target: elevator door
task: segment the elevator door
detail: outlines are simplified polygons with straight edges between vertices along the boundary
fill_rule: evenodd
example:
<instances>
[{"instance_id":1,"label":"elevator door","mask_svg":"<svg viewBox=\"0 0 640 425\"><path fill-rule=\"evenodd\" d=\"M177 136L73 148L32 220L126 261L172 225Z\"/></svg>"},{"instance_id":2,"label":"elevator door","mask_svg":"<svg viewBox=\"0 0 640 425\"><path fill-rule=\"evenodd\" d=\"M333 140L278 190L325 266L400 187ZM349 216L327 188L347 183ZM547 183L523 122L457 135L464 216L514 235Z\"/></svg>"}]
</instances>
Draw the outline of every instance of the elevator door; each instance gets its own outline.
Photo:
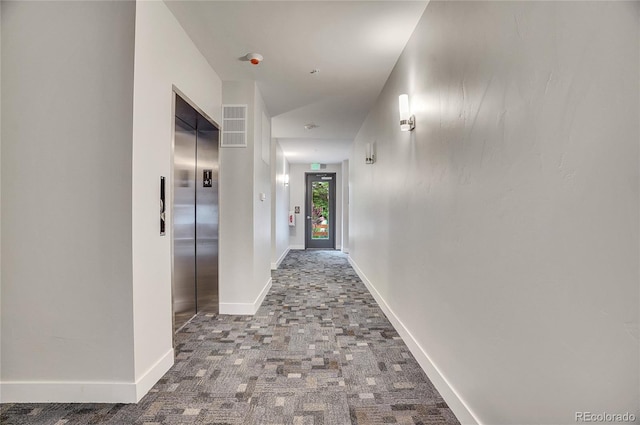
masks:
<instances>
[{"instance_id":1,"label":"elevator door","mask_svg":"<svg viewBox=\"0 0 640 425\"><path fill-rule=\"evenodd\" d=\"M218 313L218 145L219 129L176 94L176 115L175 119L173 181L174 194L173 215L173 277L172 288L173 296L174 330L179 329L193 317L197 312Z\"/></svg>"},{"instance_id":2,"label":"elevator door","mask_svg":"<svg viewBox=\"0 0 640 425\"><path fill-rule=\"evenodd\" d=\"M196 264L195 259L196 253L195 200L196 131L189 126L178 117L175 122L174 175L173 237L174 269L173 292L174 328L177 329L186 323L196 312L196 295L195 291L196 271Z\"/></svg>"}]
</instances>

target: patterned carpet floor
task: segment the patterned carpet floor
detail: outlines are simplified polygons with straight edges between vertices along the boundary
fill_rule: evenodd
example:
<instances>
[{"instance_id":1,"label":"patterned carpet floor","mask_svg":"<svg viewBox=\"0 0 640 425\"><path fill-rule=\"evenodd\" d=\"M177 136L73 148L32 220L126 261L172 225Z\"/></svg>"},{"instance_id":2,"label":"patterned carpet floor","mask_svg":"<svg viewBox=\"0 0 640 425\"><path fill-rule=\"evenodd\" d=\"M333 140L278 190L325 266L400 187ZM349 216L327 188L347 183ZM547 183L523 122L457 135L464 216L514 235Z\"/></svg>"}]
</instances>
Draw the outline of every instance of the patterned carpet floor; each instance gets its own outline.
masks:
<instances>
[{"instance_id":1,"label":"patterned carpet floor","mask_svg":"<svg viewBox=\"0 0 640 425\"><path fill-rule=\"evenodd\" d=\"M272 272L273 286L255 317L198 315L176 335L176 361L171 369L138 404L0 404L0 423L4 425L33 424L69 425L78 424L279 424L303 425L426 424L452 425L458 422L363 284L350 266L345 255L337 251L291 251L277 270Z\"/></svg>"}]
</instances>

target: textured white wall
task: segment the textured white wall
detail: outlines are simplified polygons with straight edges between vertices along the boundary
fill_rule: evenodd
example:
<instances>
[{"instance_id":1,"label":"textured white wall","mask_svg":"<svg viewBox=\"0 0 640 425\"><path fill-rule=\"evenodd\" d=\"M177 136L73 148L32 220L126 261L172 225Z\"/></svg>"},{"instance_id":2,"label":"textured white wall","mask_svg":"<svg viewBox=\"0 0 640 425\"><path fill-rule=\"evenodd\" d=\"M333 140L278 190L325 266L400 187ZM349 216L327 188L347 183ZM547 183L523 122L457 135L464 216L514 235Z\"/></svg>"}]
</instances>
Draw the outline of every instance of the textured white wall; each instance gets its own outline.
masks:
<instances>
[{"instance_id":1,"label":"textured white wall","mask_svg":"<svg viewBox=\"0 0 640 425\"><path fill-rule=\"evenodd\" d=\"M171 194L172 182L173 95L172 88L173 84L217 123L221 123L222 84L220 79L191 41L175 18L163 2L142 2L136 2L136 33L133 147L133 277L136 381L143 380L143 388L139 388L139 397L147 391L173 362L172 339L171 270L172 217L169 211L166 237L159 235L158 213L160 176L166 176L167 197Z\"/></svg>"},{"instance_id":2,"label":"textured white wall","mask_svg":"<svg viewBox=\"0 0 640 425\"><path fill-rule=\"evenodd\" d=\"M277 139L272 139L272 192L273 196L272 209L272 245L271 266L274 270L278 262L289 248L289 234L288 217L290 201L289 200L289 186L284 185L285 175L288 175L290 171L290 166Z\"/></svg>"},{"instance_id":3,"label":"textured white wall","mask_svg":"<svg viewBox=\"0 0 640 425\"><path fill-rule=\"evenodd\" d=\"M221 148L220 161L221 172L220 183L220 279L221 285L220 292L221 312L227 314L252 314L257 307L270 279L271 251L271 168L262 160L262 121L263 113L268 114L255 82L247 81L235 82L226 80L223 84L223 104L248 104L247 148ZM259 193L265 193L268 198L260 202Z\"/></svg>"},{"instance_id":4,"label":"textured white wall","mask_svg":"<svg viewBox=\"0 0 640 425\"><path fill-rule=\"evenodd\" d=\"M254 83L254 136L253 191L253 229L254 275L253 282L260 295L271 279L271 205L273 201L271 191L271 171L270 164L265 162L263 154L265 148L270 152L270 148L262 145L270 145L271 140L270 117L258 88ZM260 194L264 194L266 198L263 202L260 198ZM264 138L263 134L269 136Z\"/></svg>"},{"instance_id":5,"label":"textured white wall","mask_svg":"<svg viewBox=\"0 0 640 425\"><path fill-rule=\"evenodd\" d=\"M131 229L132 139L135 3L125 2L2 2L2 242L2 373L3 401L84 400L105 395L102 400L123 400L129 384L134 381ZM107 386L111 397L100 391Z\"/></svg>"},{"instance_id":6,"label":"textured white wall","mask_svg":"<svg viewBox=\"0 0 640 425\"><path fill-rule=\"evenodd\" d=\"M305 197L306 173L315 172L310 169L310 164L290 164L290 210L293 211L295 206L300 206L300 214L296 214L296 226L289 229L289 245L291 249L304 249L305 245L305 219L306 215L305 206ZM336 218L339 218L336 224L336 249L341 249L342 231L342 226L341 222L342 214L342 163L336 164L327 164L325 169L317 172L336 172Z\"/></svg>"},{"instance_id":7,"label":"textured white wall","mask_svg":"<svg viewBox=\"0 0 640 425\"><path fill-rule=\"evenodd\" d=\"M253 198L254 125L247 125L247 148L220 148L220 296L221 308L225 304L249 303L256 295L251 287L253 280ZM255 84L251 82L234 82L224 81L223 86L223 104L248 104L248 124L254 123L254 92ZM247 284L251 290L247 295Z\"/></svg>"},{"instance_id":8,"label":"textured white wall","mask_svg":"<svg viewBox=\"0 0 640 425\"><path fill-rule=\"evenodd\" d=\"M354 158L363 157L366 142L377 142L377 162L372 167L355 160L350 164L351 192L350 254L356 264L482 424L575 424L575 411L639 413L638 285L639 149L639 2L431 2L357 137ZM414 133L400 133L398 122L398 94L409 93L418 124Z\"/></svg>"}]
</instances>

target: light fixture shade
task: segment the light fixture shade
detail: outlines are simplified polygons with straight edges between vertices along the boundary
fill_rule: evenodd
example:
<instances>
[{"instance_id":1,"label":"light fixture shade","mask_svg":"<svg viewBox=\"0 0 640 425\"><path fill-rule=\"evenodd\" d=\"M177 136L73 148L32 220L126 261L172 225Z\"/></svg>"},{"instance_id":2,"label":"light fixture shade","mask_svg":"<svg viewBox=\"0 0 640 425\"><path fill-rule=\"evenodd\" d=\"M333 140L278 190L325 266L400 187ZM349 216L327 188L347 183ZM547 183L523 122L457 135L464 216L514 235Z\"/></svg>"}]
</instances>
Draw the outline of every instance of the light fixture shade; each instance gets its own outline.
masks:
<instances>
[{"instance_id":1,"label":"light fixture shade","mask_svg":"<svg viewBox=\"0 0 640 425\"><path fill-rule=\"evenodd\" d=\"M408 95L406 94L401 94L399 97L399 110L400 120L408 120L410 115L409 108L409 102Z\"/></svg>"},{"instance_id":2,"label":"light fixture shade","mask_svg":"<svg viewBox=\"0 0 640 425\"><path fill-rule=\"evenodd\" d=\"M368 164L373 164L375 161L375 155L373 151L373 146L370 142L366 144L365 157L365 163Z\"/></svg>"},{"instance_id":3,"label":"light fixture shade","mask_svg":"<svg viewBox=\"0 0 640 425\"><path fill-rule=\"evenodd\" d=\"M400 123L400 127L401 131L412 131L415 127L415 119L410 113L409 103L409 99L407 94L401 94L399 97L399 107Z\"/></svg>"}]
</instances>

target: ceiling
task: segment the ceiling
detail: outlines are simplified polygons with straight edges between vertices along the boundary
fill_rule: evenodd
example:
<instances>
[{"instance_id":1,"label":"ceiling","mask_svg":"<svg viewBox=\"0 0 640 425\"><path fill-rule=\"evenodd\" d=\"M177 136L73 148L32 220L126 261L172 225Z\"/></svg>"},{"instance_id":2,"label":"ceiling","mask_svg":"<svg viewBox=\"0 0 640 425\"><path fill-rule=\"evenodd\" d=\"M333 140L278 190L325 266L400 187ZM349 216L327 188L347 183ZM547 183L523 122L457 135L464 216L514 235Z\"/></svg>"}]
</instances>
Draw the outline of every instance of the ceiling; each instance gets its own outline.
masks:
<instances>
[{"instance_id":1,"label":"ceiling","mask_svg":"<svg viewBox=\"0 0 640 425\"><path fill-rule=\"evenodd\" d=\"M278 139L290 163L337 163L349 157L352 142L425 9L427 1L166 1L167 5L196 45L223 81L255 80L272 118L272 137ZM250 52L262 53L264 61L255 67L241 57ZM316 124L315 128L307 130L305 124Z\"/></svg>"}]
</instances>

